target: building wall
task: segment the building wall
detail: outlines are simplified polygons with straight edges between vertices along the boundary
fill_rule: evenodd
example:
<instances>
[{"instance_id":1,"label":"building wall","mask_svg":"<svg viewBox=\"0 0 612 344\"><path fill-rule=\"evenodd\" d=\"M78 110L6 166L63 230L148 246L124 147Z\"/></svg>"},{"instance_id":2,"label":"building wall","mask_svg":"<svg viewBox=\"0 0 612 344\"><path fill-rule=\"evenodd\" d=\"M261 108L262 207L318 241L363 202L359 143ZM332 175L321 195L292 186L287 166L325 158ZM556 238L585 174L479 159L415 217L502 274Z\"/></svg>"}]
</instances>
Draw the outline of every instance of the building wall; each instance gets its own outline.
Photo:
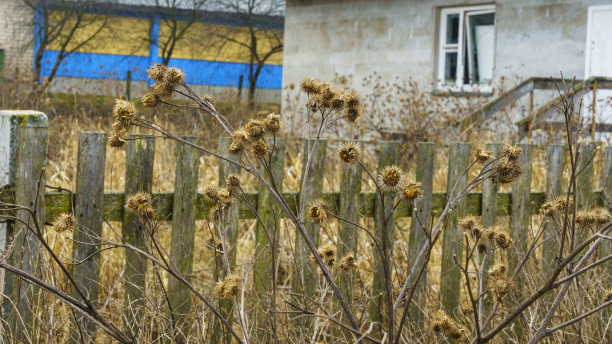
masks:
<instances>
[{"instance_id":1,"label":"building wall","mask_svg":"<svg viewBox=\"0 0 612 344\"><path fill-rule=\"evenodd\" d=\"M138 97L146 91L147 83L146 69L153 63L162 62L162 47L168 34L168 22L161 16L153 12L132 7L128 13L120 11L106 18L92 14L86 14L82 21L89 23L83 28L78 30L66 49L70 50L102 28L94 38L71 54L62 61L49 88L50 92L79 93L102 95L125 95L129 71L131 82L131 96ZM224 30L238 40L244 40L247 28L235 23L223 22L211 17L211 22L195 22L183 40L177 42L169 65L181 67L187 73L186 81L196 89L213 95L219 99L230 99L238 95L240 83L242 79L242 96L246 97L248 86L248 54L239 49L237 44L217 43L213 45L212 34ZM42 21L34 19L33 11L20 0L0 0L0 49L4 49L4 76L33 72L33 52L39 48L33 32L37 25L42 25ZM282 51L269 59L258 79L256 100L262 102L279 102L282 82ZM63 42L56 41L49 44L43 54L41 78L51 75ZM57 11L48 17L50 22L62 20L63 12ZM270 42L260 37L260 48L265 49ZM70 30L70 18L65 30Z\"/></svg>"},{"instance_id":2,"label":"building wall","mask_svg":"<svg viewBox=\"0 0 612 344\"><path fill-rule=\"evenodd\" d=\"M329 80L337 73L349 77L349 82L359 90L362 78L375 72L384 80L405 79L411 78L430 90L434 90L439 29L439 9L450 6L488 4L493 2L466 0L288 0L286 5L283 86L296 84L306 76ZM587 11L589 5L612 4L612 0L495 0L495 36L494 87L504 78L506 87L510 87L524 79L534 76L548 77L552 75L558 76L561 69L568 78L574 75L579 79L584 77Z\"/></svg>"},{"instance_id":3,"label":"building wall","mask_svg":"<svg viewBox=\"0 0 612 344\"><path fill-rule=\"evenodd\" d=\"M32 69L33 51L32 45L33 37L33 13L30 8L26 6L22 0L1 0L0 5L0 43L0 49L4 50L4 62L2 72L5 76L12 77L17 74L26 73L30 73Z\"/></svg>"}]
</instances>

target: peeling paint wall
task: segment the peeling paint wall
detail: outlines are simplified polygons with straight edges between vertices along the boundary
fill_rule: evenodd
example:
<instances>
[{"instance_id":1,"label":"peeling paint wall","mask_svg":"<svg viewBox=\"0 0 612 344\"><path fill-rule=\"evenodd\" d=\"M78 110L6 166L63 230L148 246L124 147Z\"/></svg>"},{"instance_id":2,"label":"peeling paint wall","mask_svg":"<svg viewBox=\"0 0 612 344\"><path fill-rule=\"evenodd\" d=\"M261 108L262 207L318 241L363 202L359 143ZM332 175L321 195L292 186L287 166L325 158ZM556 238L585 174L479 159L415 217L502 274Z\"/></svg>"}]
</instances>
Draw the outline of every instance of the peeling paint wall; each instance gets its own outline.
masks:
<instances>
[{"instance_id":1,"label":"peeling paint wall","mask_svg":"<svg viewBox=\"0 0 612 344\"><path fill-rule=\"evenodd\" d=\"M445 0L287 0L286 10L283 85L297 84L303 77L310 76L328 80L333 78L335 73L349 77L350 82L358 89L363 77L375 72L387 80L413 78L423 87L433 90L437 61L439 9L452 6L495 4L495 26L494 87L505 77L508 88L529 77L558 75L561 69L568 78L575 75L581 80L584 76L587 14L589 5L612 4L612 0L555 0L506 0L493 2Z\"/></svg>"}]
</instances>

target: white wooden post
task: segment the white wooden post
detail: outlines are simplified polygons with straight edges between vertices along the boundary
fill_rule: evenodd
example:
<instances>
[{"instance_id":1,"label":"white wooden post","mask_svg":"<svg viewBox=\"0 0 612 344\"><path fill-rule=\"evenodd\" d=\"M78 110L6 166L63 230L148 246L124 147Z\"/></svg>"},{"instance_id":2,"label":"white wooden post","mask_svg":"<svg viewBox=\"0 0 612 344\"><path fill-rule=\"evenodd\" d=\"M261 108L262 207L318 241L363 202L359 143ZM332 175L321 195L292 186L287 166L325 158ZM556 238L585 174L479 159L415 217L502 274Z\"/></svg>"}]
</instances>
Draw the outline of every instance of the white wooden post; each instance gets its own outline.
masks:
<instances>
[{"instance_id":1,"label":"white wooden post","mask_svg":"<svg viewBox=\"0 0 612 344\"><path fill-rule=\"evenodd\" d=\"M13 184L15 180L15 157L17 142L17 128L21 126L48 128L48 120L46 115L41 112L29 110L0 110L0 187L7 185ZM11 234L8 227L12 224L6 223L0 223L0 250L4 250L6 246L7 235ZM0 292L4 295L4 270L0 269Z\"/></svg>"}]
</instances>

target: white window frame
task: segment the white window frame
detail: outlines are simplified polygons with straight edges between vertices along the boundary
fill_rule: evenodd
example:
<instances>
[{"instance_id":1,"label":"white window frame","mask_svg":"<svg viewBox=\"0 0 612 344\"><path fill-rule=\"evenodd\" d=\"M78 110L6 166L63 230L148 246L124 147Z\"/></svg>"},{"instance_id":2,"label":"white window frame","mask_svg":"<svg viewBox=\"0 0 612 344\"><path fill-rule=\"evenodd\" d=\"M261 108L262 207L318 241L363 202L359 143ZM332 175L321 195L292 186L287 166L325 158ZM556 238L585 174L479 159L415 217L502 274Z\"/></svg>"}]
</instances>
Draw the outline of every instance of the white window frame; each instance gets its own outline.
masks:
<instances>
[{"instance_id":1,"label":"white window frame","mask_svg":"<svg viewBox=\"0 0 612 344\"><path fill-rule=\"evenodd\" d=\"M490 84L480 84L476 85L468 84L463 84L463 77L465 65L468 62L464 60L464 53L467 48L467 42L464 38L466 13L479 12L484 13L491 12L495 13L495 4L483 5L469 6L445 8L440 11L440 26L439 35L437 81L437 90L444 92L467 92L492 93L492 88ZM458 40L456 44L446 44L447 15L459 14L459 27ZM457 76L454 83L445 82L445 58L447 52L457 52Z\"/></svg>"}]
</instances>

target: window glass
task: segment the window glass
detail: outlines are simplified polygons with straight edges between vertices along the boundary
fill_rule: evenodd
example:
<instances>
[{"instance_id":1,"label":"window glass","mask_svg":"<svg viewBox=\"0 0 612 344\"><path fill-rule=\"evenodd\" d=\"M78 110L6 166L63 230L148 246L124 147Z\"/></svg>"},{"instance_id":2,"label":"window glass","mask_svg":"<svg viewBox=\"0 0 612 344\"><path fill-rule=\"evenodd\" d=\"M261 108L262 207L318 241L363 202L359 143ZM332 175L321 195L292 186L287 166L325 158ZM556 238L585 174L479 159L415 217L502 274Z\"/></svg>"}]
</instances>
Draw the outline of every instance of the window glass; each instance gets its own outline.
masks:
<instances>
[{"instance_id":1,"label":"window glass","mask_svg":"<svg viewBox=\"0 0 612 344\"><path fill-rule=\"evenodd\" d=\"M447 52L445 55L445 68L444 81L447 82L455 82L456 78L457 70L457 53L455 52Z\"/></svg>"},{"instance_id":2,"label":"window glass","mask_svg":"<svg viewBox=\"0 0 612 344\"><path fill-rule=\"evenodd\" d=\"M473 14L467 13L468 43L468 61L469 71L467 75L470 80L464 80L464 83L487 83L491 81L492 77L494 57L493 55L494 47L494 13L487 13Z\"/></svg>"},{"instance_id":3,"label":"window glass","mask_svg":"<svg viewBox=\"0 0 612 344\"><path fill-rule=\"evenodd\" d=\"M448 16L447 14L446 33L446 44L456 44L458 43L459 31L459 14L449 14Z\"/></svg>"}]
</instances>

